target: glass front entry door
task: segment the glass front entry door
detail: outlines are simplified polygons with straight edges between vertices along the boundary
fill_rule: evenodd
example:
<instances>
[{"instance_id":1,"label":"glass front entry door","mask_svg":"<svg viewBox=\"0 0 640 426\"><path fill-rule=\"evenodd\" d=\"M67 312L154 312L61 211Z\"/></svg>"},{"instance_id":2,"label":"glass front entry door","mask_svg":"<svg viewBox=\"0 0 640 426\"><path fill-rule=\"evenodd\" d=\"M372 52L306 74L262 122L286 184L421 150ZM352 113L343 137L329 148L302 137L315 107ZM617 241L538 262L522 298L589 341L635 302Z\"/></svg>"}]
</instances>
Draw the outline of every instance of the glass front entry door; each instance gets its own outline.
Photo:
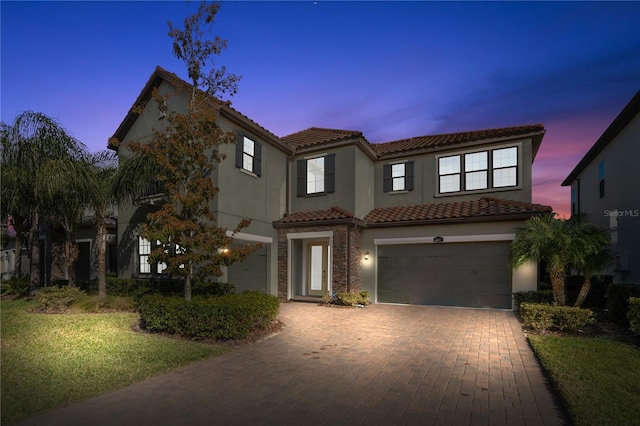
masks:
<instances>
[{"instance_id":1,"label":"glass front entry door","mask_svg":"<svg viewBox=\"0 0 640 426\"><path fill-rule=\"evenodd\" d=\"M308 266L307 289L309 295L318 296L324 295L328 290L328 276L327 272L328 264L328 243L324 242L312 242L308 244Z\"/></svg>"}]
</instances>

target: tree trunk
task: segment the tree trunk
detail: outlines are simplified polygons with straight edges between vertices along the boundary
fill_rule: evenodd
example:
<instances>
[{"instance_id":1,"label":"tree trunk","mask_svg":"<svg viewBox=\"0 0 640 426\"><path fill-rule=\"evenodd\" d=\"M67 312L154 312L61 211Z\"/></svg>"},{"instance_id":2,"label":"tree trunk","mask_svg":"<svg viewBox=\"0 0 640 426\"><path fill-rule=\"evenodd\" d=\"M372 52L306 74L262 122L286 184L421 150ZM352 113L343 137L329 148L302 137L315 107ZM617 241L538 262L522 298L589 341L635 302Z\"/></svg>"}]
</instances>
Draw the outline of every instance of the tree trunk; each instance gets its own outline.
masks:
<instances>
[{"instance_id":1,"label":"tree trunk","mask_svg":"<svg viewBox=\"0 0 640 426\"><path fill-rule=\"evenodd\" d=\"M18 225L14 223L14 229L16 233L16 237L15 241L14 252L15 259L14 264L13 277L16 278L22 275L22 250L24 238L23 229L23 224Z\"/></svg>"},{"instance_id":2,"label":"tree trunk","mask_svg":"<svg viewBox=\"0 0 640 426\"><path fill-rule=\"evenodd\" d=\"M106 226L103 220L98 220L96 238L98 257L98 282L99 300L103 300L107 297L106 280Z\"/></svg>"},{"instance_id":3,"label":"tree trunk","mask_svg":"<svg viewBox=\"0 0 640 426\"><path fill-rule=\"evenodd\" d=\"M76 287L77 281L76 266L78 258L78 250L77 243L73 239L72 234L65 232L66 236L65 247L65 255L67 263L67 267L68 283L69 287Z\"/></svg>"},{"instance_id":4,"label":"tree trunk","mask_svg":"<svg viewBox=\"0 0 640 426\"><path fill-rule=\"evenodd\" d=\"M585 279L582 285L581 289L574 305L574 307L580 307L585 300L589 292L591 285L590 281L590 277L585 277Z\"/></svg>"},{"instance_id":5,"label":"tree trunk","mask_svg":"<svg viewBox=\"0 0 640 426\"><path fill-rule=\"evenodd\" d=\"M558 269L549 271L550 277L552 284L553 293L554 299L554 304L560 306L565 306L564 276L565 272L563 267Z\"/></svg>"},{"instance_id":6,"label":"tree trunk","mask_svg":"<svg viewBox=\"0 0 640 426\"><path fill-rule=\"evenodd\" d=\"M190 268L189 273L186 275L185 280L185 285L184 290L185 288L185 300L190 301L192 300L192 287L191 283L192 279L192 270L193 266L188 267Z\"/></svg>"},{"instance_id":7,"label":"tree trunk","mask_svg":"<svg viewBox=\"0 0 640 426\"><path fill-rule=\"evenodd\" d=\"M39 216L37 211L31 216L31 224L29 234L31 242L30 276L30 288L29 295L32 297L40 286L40 263L39 240Z\"/></svg>"}]
</instances>

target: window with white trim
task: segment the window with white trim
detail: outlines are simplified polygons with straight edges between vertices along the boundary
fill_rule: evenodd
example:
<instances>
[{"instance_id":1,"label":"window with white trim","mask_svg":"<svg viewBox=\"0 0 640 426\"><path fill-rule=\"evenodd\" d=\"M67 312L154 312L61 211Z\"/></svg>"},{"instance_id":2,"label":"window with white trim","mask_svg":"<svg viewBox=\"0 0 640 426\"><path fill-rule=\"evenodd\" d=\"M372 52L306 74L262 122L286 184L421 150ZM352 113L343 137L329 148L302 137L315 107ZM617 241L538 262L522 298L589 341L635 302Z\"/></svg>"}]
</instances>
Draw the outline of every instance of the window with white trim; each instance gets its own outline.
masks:
<instances>
[{"instance_id":1,"label":"window with white trim","mask_svg":"<svg viewBox=\"0 0 640 426\"><path fill-rule=\"evenodd\" d=\"M162 274L167 267L166 262L159 262L155 264L151 264L149 261L149 257L153 250L157 249L159 247L165 247L164 251L168 254L170 253L184 253L184 249L177 245L163 245L159 240L154 243L139 235L138 242L138 255L139 259L138 266L139 274ZM182 264L180 267L184 267Z\"/></svg>"},{"instance_id":2,"label":"window with white trim","mask_svg":"<svg viewBox=\"0 0 640 426\"><path fill-rule=\"evenodd\" d=\"M438 166L439 194L483 190L493 188L504 188L518 186L518 171L519 155L517 146L510 147L438 157Z\"/></svg>"},{"instance_id":3,"label":"window with white trim","mask_svg":"<svg viewBox=\"0 0 640 426\"><path fill-rule=\"evenodd\" d=\"M456 156L443 157L439 158L439 183L440 193L460 192L460 186L461 171L460 162L460 155L454 155Z\"/></svg>"},{"instance_id":4,"label":"window with white trim","mask_svg":"<svg viewBox=\"0 0 640 426\"><path fill-rule=\"evenodd\" d=\"M502 187L517 186L517 176L518 152L517 147L510 147L508 148L493 150L493 187Z\"/></svg>"}]
</instances>

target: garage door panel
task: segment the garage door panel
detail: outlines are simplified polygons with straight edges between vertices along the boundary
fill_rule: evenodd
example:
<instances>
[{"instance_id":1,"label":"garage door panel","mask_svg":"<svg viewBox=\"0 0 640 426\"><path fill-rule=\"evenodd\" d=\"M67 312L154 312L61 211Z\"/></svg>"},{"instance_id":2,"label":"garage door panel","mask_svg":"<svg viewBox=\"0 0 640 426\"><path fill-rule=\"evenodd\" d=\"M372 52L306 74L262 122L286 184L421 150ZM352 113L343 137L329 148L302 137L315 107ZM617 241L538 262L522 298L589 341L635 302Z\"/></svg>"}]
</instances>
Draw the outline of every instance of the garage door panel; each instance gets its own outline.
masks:
<instances>
[{"instance_id":1,"label":"garage door panel","mask_svg":"<svg viewBox=\"0 0 640 426\"><path fill-rule=\"evenodd\" d=\"M511 308L511 272L509 265L510 244L505 242L430 244L412 245L380 246L378 250L378 302L480 307Z\"/></svg>"}]
</instances>

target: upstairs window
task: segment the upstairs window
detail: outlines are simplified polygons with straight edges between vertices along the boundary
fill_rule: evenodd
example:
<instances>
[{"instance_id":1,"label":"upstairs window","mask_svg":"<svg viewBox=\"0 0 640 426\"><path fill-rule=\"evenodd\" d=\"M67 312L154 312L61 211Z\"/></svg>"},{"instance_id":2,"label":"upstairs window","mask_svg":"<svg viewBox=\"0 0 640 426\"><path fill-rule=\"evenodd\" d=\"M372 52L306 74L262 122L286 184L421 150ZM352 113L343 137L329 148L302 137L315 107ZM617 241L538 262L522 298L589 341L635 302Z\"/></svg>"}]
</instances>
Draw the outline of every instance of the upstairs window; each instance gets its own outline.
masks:
<instances>
[{"instance_id":1,"label":"upstairs window","mask_svg":"<svg viewBox=\"0 0 640 426\"><path fill-rule=\"evenodd\" d=\"M297 162L297 196L300 197L308 195L317 195L331 193L335 192L335 153L326 155L299 160Z\"/></svg>"},{"instance_id":2,"label":"upstairs window","mask_svg":"<svg viewBox=\"0 0 640 426\"><path fill-rule=\"evenodd\" d=\"M488 179L487 172L488 168L487 151L477 153L465 154L465 190L487 189L488 184Z\"/></svg>"},{"instance_id":3,"label":"upstairs window","mask_svg":"<svg viewBox=\"0 0 640 426\"><path fill-rule=\"evenodd\" d=\"M599 197L602 198L605 196L605 165L603 160L599 164Z\"/></svg>"},{"instance_id":4,"label":"upstairs window","mask_svg":"<svg viewBox=\"0 0 640 426\"><path fill-rule=\"evenodd\" d=\"M512 147L493 151L493 187L502 187L517 186L517 170L518 156L517 147Z\"/></svg>"},{"instance_id":5,"label":"upstairs window","mask_svg":"<svg viewBox=\"0 0 640 426\"><path fill-rule=\"evenodd\" d=\"M256 175L257 176L261 176L261 144L246 136L242 135L238 135L238 139L236 145L236 167L240 169Z\"/></svg>"},{"instance_id":6,"label":"upstairs window","mask_svg":"<svg viewBox=\"0 0 640 426\"><path fill-rule=\"evenodd\" d=\"M399 163L383 165L383 192L391 192L412 191L414 188L414 161L406 161Z\"/></svg>"},{"instance_id":7,"label":"upstairs window","mask_svg":"<svg viewBox=\"0 0 640 426\"><path fill-rule=\"evenodd\" d=\"M518 147L512 147L481 151L456 155L438 157L438 175L439 193L443 194L457 192L483 190L494 188L504 188L518 186Z\"/></svg>"},{"instance_id":8,"label":"upstairs window","mask_svg":"<svg viewBox=\"0 0 640 426\"><path fill-rule=\"evenodd\" d=\"M461 179L460 155L444 157L439 158L439 181L440 193L460 192L460 177Z\"/></svg>"}]
</instances>

